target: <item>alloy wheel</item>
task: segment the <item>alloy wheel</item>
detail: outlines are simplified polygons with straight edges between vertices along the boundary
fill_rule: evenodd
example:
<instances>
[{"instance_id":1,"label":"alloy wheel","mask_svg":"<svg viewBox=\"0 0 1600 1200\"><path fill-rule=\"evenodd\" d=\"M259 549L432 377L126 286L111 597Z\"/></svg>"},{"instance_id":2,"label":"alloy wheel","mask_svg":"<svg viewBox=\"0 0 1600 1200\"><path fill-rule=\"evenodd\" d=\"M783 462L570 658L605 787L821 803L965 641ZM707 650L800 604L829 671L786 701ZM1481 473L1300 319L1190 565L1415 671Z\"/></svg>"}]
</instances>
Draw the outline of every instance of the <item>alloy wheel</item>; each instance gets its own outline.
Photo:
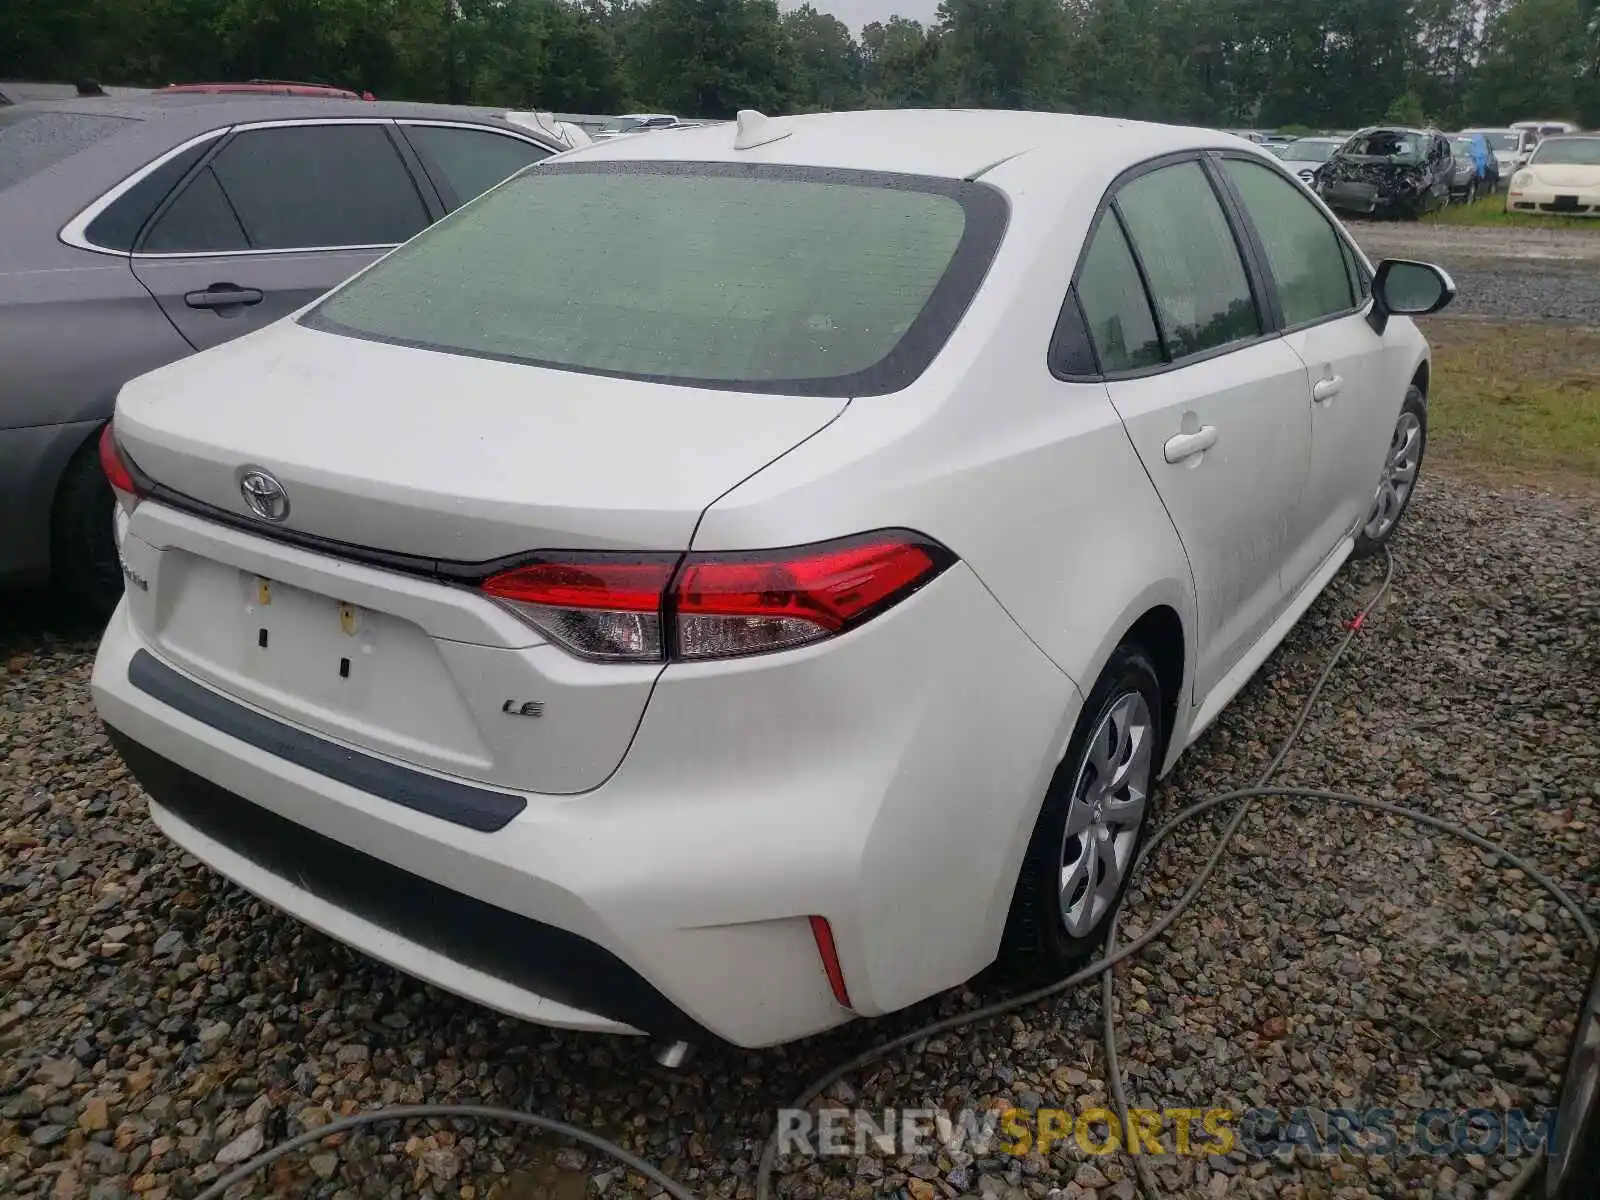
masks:
<instances>
[{"instance_id":1,"label":"alloy wheel","mask_svg":"<svg viewBox=\"0 0 1600 1200\"><path fill-rule=\"evenodd\" d=\"M1422 423L1415 413L1404 410L1399 417L1385 461L1384 472L1363 530L1366 537L1373 541L1381 541L1388 534L1403 512L1417 478L1423 445Z\"/></svg>"},{"instance_id":2,"label":"alloy wheel","mask_svg":"<svg viewBox=\"0 0 1600 1200\"><path fill-rule=\"evenodd\" d=\"M1075 938L1087 938L1116 901L1131 866L1147 804L1153 768L1155 728L1149 705L1141 693L1131 690L1114 699L1094 731L1073 787L1061 852L1059 878L1060 910L1067 934Z\"/></svg>"}]
</instances>

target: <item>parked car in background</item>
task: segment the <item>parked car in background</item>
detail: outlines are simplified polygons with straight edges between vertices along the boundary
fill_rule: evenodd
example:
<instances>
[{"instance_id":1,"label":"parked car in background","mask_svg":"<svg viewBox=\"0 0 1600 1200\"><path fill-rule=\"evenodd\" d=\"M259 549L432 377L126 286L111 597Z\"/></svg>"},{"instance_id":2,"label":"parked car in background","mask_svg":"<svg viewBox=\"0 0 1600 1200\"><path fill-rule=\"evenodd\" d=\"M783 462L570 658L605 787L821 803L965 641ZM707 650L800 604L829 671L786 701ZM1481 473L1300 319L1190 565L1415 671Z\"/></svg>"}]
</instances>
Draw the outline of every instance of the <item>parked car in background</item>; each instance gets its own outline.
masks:
<instances>
[{"instance_id":1,"label":"parked car in background","mask_svg":"<svg viewBox=\"0 0 1600 1200\"><path fill-rule=\"evenodd\" d=\"M1290 169L1309 185L1314 183L1315 172L1323 163L1327 162L1343 143L1343 138L1314 136L1295 139L1279 150L1279 156Z\"/></svg>"},{"instance_id":2,"label":"parked car in background","mask_svg":"<svg viewBox=\"0 0 1600 1200\"><path fill-rule=\"evenodd\" d=\"M1564 135L1544 138L1533 152L1527 165L1513 176L1507 198L1507 211L1576 215L1600 216L1600 135Z\"/></svg>"},{"instance_id":3,"label":"parked car in background","mask_svg":"<svg viewBox=\"0 0 1600 1200\"><path fill-rule=\"evenodd\" d=\"M305 304L495 182L566 147L550 134L513 123L491 110L278 96L156 94L129 100L94 98L0 108L0 477L0 586L54 578L88 606L108 612L123 583L112 538L110 497L97 466L96 439L123 382L152 368L259 328Z\"/></svg>"},{"instance_id":4,"label":"parked car in background","mask_svg":"<svg viewBox=\"0 0 1600 1200\"><path fill-rule=\"evenodd\" d=\"M1450 193L1450 201L1468 204L1473 203L1477 200L1478 188L1479 166L1472 158L1469 149L1452 143L1452 171Z\"/></svg>"},{"instance_id":5,"label":"parked car in background","mask_svg":"<svg viewBox=\"0 0 1600 1200\"><path fill-rule=\"evenodd\" d=\"M570 149L592 144L594 139L583 125L561 119L555 113L536 111L509 111L504 114L506 120L514 124L537 131L554 138Z\"/></svg>"},{"instance_id":6,"label":"parked car in background","mask_svg":"<svg viewBox=\"0 0 1600 1200\"><path fill-rule=\"evenodd\" d=\"M1581 132L1580 126L1570 122L1555 120L1529 120L1512 123L1512 129L1531 131L1541 140L1546 137L1566 135Z\"/></svg>"},{"instance_id":7,"label":"parked car in background","mask_svg":"<svg viewBox=\"0 0 1600 1200\"><path fill-rule=\"evenodd\" d=\"M1461 131L1465 135L1481 135L1495 158L1501 184L1508 183L1514 171L1524 165L1539 141L1537 134L1531 129L1506 128L1474 128Z\"/></svg>"},{"instance_id":8,"label":"parked car in background","mask_svg":"<svg viewBox=\"0 0 1600 1200\"><path fill-rule=\"evenodd\" d=\"M575 126L584 130L591 140L595 138L616 118L608 116L593 114L553 113L554 117L558 122Z\"/></svg>"},{"instance_id":9,"label":"parked car in background","mask_svg":"<svg viewBox=\"0 0 1600 1200\"><path fill-rule=\"evenodd\" d=\"M375 96L370 92L360 92L324 84L288 81L255 79L242 82L228 82L171 84L156 90L157 94L273 95L292 96L304 98L325 98L375 101Z\"/></svg>"},{"instance_id":10,"label":"parked car in background","mask_svg":"<svg viewBox=\"0 0 1600 1200\"><path fill-rule=\"evenodd\" d=\"M1451 144L1438 130L1383 126L1357 131L1320 169L1317 175L1317 191L1336 210L1367 215L1388 215L1414 218L1448 205L1455 171Z\"/></svg>"},{"instance_id":11,"label":"parked car in background","mask_svg":"<svg viewBox=\"0 0 1600 1200\"><path fill-rule=\"evenodd\" d=\"M267 902L422 979L535 1023L763 1047L901 1008L967 980L995 960L1051 981L1095 950L1128 882L1159 779L1256 672L1352 555L1378 553L1401 523L1425 458L1429 351L1413 317L1451 302L1449 277L1418 262L1371 263L1317 199L1258 147L1202 130L1049 113L904 110L767 118L600 143L521 174L296 316L124 386L103 442L131 586L97 649L93 697L164 835Z\"/></svg>"},{"instance_id":12,"label":"parked car in background","mask_svg":"<svg viewBox=\"0 0 1600 1200\"><path fill-rule=\"evenodd\" d=\"M635 113L612 118L594 135L595 140L605 140L623 135L673 127L683 124L678 117L668 114Z\"/></svg>"},{"instance_id":13,"label":"parked car in background","mask_svg":"<svg viewBox=\"0 0 1600 1200\"><path fill-rule=\"evenodd\" d=\"M1450 139L1453 152L1470 158L1475 168L1476 193L1492 194L1498 187L1500 176L1498 162L1484 135L1464 132L1452 135Z\"/></svg>"}]
</instances>

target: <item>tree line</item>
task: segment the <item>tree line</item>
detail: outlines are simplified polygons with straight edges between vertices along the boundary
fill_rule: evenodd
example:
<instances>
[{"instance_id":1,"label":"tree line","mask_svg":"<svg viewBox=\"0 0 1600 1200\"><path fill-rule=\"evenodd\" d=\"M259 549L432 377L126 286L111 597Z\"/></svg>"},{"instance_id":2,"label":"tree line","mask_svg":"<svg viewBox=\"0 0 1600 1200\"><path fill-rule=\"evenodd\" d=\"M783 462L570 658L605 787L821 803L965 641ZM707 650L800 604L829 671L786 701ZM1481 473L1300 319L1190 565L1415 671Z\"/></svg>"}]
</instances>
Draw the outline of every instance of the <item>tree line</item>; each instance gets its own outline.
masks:
<instances>
[{"instance_id":1,"label":"tree line","mask_svg":"<svg viewBox=\"0 0 1600 1200\"><path fill-rule=\"evenodd\" d=\"M369 90L384 98L600 113L647 110L725 119L744 106L774 113L889 106L978 106L1073 111L1217 126L1344 128L1384 119L1457 125L1550 117L1600 126L1600 0L944 0L930 24L896 17L867 25L858 35L809 4L785 12L772 0L5 0L0 5L0 78L138 85L259 78L301 79Z\"/></svg>"}]
</instances>

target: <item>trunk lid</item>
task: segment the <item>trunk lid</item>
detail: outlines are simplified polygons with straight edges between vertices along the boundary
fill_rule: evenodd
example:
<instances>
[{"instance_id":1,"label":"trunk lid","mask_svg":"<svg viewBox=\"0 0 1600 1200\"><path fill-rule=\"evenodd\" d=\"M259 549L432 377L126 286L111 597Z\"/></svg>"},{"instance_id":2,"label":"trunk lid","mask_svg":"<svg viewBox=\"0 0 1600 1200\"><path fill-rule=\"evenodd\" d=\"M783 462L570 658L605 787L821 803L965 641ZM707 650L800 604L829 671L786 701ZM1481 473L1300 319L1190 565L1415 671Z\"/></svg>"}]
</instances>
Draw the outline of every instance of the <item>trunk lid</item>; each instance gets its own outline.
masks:
<instances>
[{"instance_id":1,"label":"trunk lid","mask_svg":"<svg viewBox=\"0 0 1600 1200\"><path fill-rule=\"evenodd\" d=\"M348 338L284 322L138 379L124 387L117 406L118 433L132 460L157 482L212 507L254 521L239 485L245 467L270 471L288 495L289 513L276 528L404 554L474 563L540 549L583 548L685 549L701 512L718 496L830 422L848 402L838 398L777 396L671 386L539 368Z\"/></svg>"},{"instance_id":2,"label":"trunk lid","mask_svg":"<svg viewBox=\"0 0 1600 1200\"><path fill-rule=\"evenodd\" d=\"M579 375L351 339L283 323L136 380L119 397L116 426L128 458L163 487L247 521L245 530L148 499L133 511L123 549L125 565L142 583L128 591L129 612L142 638L161 658L264 719L285 722L361 752L506 790L570 795L602 784L625 754L661 666L576 659L473 588L449 585L428 571L401 572L271 537L278 529L426 559L479 562L541 550L685 550L707 505L834 419L847 400L717 392ZM289 497L289 515L278 525L252 516L238 482L246 465L271 471Z\"/></svg>"}]
</instances>

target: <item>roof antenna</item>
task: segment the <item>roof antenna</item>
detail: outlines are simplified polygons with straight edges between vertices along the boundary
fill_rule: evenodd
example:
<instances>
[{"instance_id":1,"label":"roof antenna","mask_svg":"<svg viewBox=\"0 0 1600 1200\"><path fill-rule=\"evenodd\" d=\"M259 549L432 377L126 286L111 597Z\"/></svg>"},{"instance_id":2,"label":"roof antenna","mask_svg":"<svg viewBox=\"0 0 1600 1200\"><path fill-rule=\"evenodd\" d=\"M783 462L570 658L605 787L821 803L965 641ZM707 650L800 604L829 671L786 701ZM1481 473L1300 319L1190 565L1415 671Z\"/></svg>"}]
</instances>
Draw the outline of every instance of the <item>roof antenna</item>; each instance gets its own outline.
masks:
<instances>
[{"instance_id":1,"label":"roof antenna","mask_svg":"<svg viewBox=\"0 0 1600 1200\"><path fill-rule=\"evenodd\" d=\"M773 120L756 110L747 109L738 111L736 119L737 129L734 145L734 150L746 150L777 141L790 136L794 130L781 127Z\"/></svg>"}]
</instances>

